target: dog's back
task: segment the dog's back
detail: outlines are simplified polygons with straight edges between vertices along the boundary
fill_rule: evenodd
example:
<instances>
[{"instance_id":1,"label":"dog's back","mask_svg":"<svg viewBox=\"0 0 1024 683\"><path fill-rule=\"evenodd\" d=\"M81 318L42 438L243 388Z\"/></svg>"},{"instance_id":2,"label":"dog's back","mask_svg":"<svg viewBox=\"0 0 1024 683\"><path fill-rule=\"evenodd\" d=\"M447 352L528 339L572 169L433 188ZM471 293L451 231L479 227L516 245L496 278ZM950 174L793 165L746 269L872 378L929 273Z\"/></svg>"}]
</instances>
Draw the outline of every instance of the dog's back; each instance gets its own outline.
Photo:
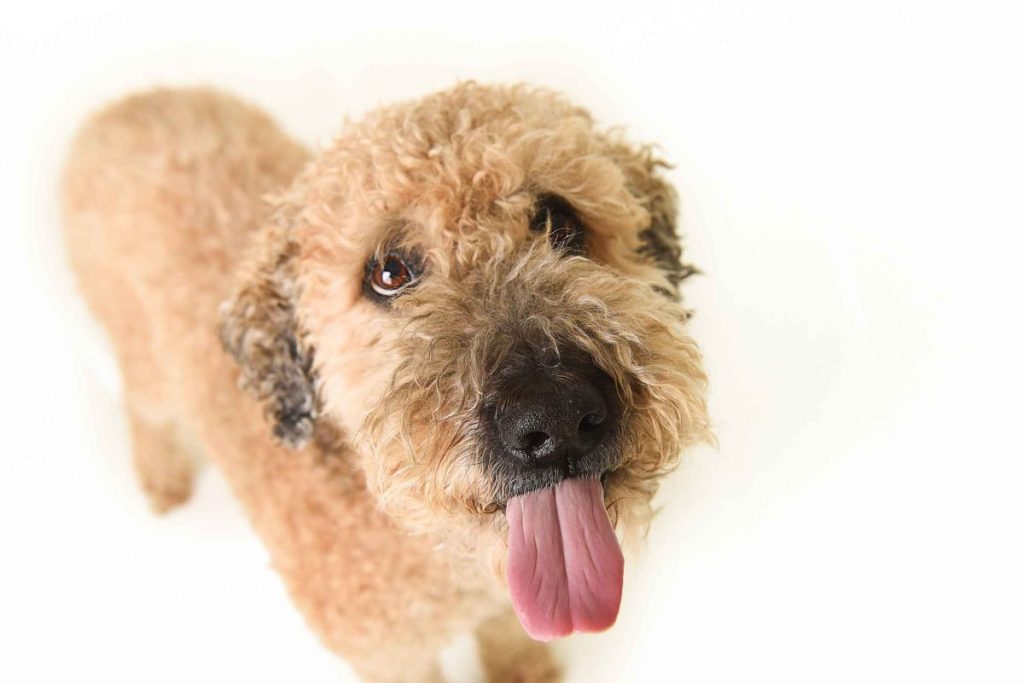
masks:
<instances>
[{"instance_id":1,"label":"dog's back","mask_svg":"<svg viewBox=\"0 0 1024 683\"><path fill-rule=\"evenodd\" d=\"M72 147L65 170L63 193L65 235L71 264L88 305L108 331L123 374L138 473L154 508L161 512L186 499L191 491L192 467L189 455L178 445L186 426L181 414L196 388L183 375L182 368L203 367L222 355L216 341L217 308L230 289L232 277L267 209L260 196L285 186L308 158L305 150L285 136L268 117L244 103L211 90L158 90L126 98L97 113L83 126Z\"/></svg>"}]
</instances>

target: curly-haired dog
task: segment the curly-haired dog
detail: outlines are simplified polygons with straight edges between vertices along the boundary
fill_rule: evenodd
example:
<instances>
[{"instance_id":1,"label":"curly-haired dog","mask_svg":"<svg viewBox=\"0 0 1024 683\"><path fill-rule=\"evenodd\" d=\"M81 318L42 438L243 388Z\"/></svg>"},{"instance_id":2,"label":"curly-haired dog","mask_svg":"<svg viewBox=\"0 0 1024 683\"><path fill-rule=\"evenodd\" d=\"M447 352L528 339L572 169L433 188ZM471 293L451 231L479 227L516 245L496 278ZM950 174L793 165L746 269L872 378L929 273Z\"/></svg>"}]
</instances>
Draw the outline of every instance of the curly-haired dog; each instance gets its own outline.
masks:
<instances>
[{"instance_id":1,"label":"curly-haired dog","mask_svg":"<svg viewBox=\"0 0 1024 683\"><path fill-rule=\"evenodd\" d=\"M476 631L486 672L494 680L553 680L558 670L541 639L610 626L619 607L623 561L614 531L645 526L657 484L687 446L708 438L704 372L676 288L692 270L680 263L674 194L649 150L597 129L589 115L548 90L464 84L426 98L383 108L352 124L323 152L313 157L256 108L211 90L160 90L127 98L90 119L74 144L64 177L66 238L84 296L110 333L122 368L137 476L157 512L187 500L194 477L193 453L203 452L220 465L312 628L369 681L439 679L436 652L460 631Z\"/></svg>"}]
</instances>

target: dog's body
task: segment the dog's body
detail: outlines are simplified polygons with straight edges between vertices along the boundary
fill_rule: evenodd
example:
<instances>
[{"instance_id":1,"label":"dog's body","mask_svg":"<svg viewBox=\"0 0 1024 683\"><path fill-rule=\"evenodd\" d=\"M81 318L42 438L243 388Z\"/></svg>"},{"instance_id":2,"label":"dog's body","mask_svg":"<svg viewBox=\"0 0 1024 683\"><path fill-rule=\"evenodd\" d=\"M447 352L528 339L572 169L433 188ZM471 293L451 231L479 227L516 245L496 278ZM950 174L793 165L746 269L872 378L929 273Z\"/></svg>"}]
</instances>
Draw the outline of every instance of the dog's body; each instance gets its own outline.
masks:
<instances>
[{"instance_id":1,"label":"dog's body","mask_svg":"<svg viewBox=\"0 0 1024 683\"><path fill-rule=\"evenodd\" d=\"M687 270L678 263L672 193L656 176L649 154L592 132L588 116L547 92L464 85L429 99L383 110L350 130L316 161L255 108L213 91L158 91L126 99L93 117L74 143L65 178L66 234L73 266L93 312L109 330L123 374L136 470L155 510L164 511L189 498L197 450L223 470L312 628L369 681L438 679L437 652L458 632L476 630L487 675L494 680L554 680L558 672L545 646L526 637L509 607L506 589L494 577L505 561L508 528L501 511L530 492L574 476L602 476L609 509L623 523L644 523L657 481L686 445L707 437L699 356L681 329L686 315L670 295ZM562 368L615 385L586 418L616 423L591 451L552 470L506 464L507 428L482 406L495 391L496 368L544 342L565 350ZM529 231L529 213L540 195L557 192L587 218L586 259L563 256ZM577 281L588 297L558 298ZM408 274L417 287L390 299ZM405 262L427 264L413 277ZM584 361L570 363L572 344ZM531 282L545 292L534 301ZM487 279L500 272L501 288Z\"/></svg>"}]
</instances>

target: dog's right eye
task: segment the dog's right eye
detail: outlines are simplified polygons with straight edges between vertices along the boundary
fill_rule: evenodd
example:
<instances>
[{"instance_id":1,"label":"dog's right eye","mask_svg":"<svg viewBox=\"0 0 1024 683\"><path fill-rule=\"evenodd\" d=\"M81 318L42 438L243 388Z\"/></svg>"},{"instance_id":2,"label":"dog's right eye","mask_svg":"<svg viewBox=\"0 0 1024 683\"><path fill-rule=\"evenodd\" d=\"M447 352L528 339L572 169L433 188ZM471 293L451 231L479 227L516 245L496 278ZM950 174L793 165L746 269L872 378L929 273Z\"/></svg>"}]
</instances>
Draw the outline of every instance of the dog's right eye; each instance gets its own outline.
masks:
<instances>
[{"instance_id":1,"label":"dog's right eye","mask_svg":"<svg viewBox=\"0 0 1024 683\"><path fill-rule=\"evenodd\" d=\"M381 258L374 258L368 261L364 283L364 291L376 296L372 297L382 301L391 299L409 288L416 283L419 275L417 266L412 260L392 252Z\"/></svg>"}]
</instances>

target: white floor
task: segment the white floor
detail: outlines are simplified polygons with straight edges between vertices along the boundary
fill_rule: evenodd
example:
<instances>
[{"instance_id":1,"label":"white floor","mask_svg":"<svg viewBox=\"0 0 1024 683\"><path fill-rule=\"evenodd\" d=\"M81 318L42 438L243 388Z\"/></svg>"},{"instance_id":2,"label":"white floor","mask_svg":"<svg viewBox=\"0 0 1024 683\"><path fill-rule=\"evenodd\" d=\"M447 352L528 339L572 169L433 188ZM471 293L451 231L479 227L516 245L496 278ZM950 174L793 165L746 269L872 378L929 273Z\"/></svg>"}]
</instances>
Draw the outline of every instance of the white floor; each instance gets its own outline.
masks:
<instances>
[{"instance_id":1,"label":"white floor","mask_svg":"<svg viewBox=\"0 0 1024 683\"><path fill-rule=\"evenodd\" d=\"M690 258L706 272L686 290L711 376L720 450L695 452L669 482L646 551L629 565L623 613L613 632L560 643L571 681L793 681L1022 680L1022 494L1020 273L1024 160L1020 20L1013 3L742 1L560 7L550 2L507 5L420 3L410 8L293 2L270 11L202 2L33 3L8 12L0 31L2 229L15 241L0 253L3 300L0 500L0 681L346 680L347 670L307 633L217 471L205 470L193 503L164 519L151 519L133 483L111 361L71 292L56 231L55 175L70 129L89 109L124 91L156 83L217 83L260 102L309 143L330 139L345 114L442 87L461 77L534 81L565 90L608 124L627 123L634 138L660 141L682 194Z\"/></svg>"}]
</instances>

